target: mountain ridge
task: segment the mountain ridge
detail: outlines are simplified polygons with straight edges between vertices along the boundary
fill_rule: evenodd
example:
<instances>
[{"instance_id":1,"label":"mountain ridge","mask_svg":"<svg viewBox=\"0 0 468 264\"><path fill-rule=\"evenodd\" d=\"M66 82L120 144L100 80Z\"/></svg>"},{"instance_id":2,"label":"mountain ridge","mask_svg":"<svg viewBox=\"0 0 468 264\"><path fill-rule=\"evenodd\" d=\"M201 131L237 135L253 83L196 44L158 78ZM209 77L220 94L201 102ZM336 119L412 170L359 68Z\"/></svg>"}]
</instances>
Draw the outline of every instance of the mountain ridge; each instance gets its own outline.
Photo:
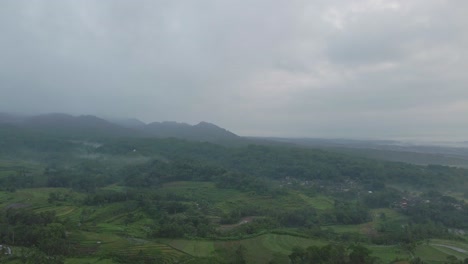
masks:
<instances>
[{"instance_id":1,"label":"mountain ridge","mask_svg":"<svg viewBox=\"0 0 468 264\"><path fill-rule=\"evenodd\" d=\"M198 141L204 141L237 140L241 137L229 131L214 124L203 121L195 125L172 121L154 122L147 124L135 118L125 119L107 119L92 115L74 115L62 113L54 113L35 115L23 116L6 113L0 113L0 125L13 125L21 128L48 133L54 135L71 135L75 137L136 137L177 138Z\"/></svg>"}]
</instances>

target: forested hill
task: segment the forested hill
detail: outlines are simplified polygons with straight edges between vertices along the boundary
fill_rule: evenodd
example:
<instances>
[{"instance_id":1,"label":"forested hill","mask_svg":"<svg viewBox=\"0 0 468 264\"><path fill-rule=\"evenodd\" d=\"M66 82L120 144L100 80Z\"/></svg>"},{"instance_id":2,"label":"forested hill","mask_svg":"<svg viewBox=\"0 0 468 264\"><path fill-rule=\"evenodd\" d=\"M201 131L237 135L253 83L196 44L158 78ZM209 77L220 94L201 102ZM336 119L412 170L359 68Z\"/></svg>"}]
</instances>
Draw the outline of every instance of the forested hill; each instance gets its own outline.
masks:
<instances>
[{"instance_id":1,"label":"forested hill","mask_svg":"<svg viewBox=\"0 0 468 264\"><path fill-rule=\"evenodd\" d=\"M406 144L396 141L378 141L331 139L306 139L242 137L214 124L203 122L193 125L171 121L146 123L134 118L128 119L105 119L90 115L75 116L60 113L31 116L0 113L0 129L11 135L20 134L30 134L25 138L25 142L20 144L25 144L30 141L30 137L36 137L39 133L53 141L58 138L65 139L96 141L108 138L175 138L201 142L210 142L230 146L246 146L250 144L277 146L291 146L311 148L347 154L358 157L425 165L433 164L468 168L468 149L464 143L459 146L442 146L434 145L430 146L422 145Z\"/></svg>"},{"instance_id":2,"label":"forested hill","mask_svg":"<svg viewBox=\"0 0 468 264\"><path fill-rule=\"evenodd\" d=\"M284 146L251 145L239 147L227 147L210 143L200 143L184 141L173 139L134 139L130 140L110 140L95 150L100 153L110 155L157 157L161 160L172 161L178 161L182 160L214 165L257 178L266 178L280 180L286 178L294 178L298 180L312 180L332 183L348 181L355 181L369 189L380 189L386 184L396 184L428 189L433 188L464 188L468 180L468 170L464 169L437 165L422 166L396 162L381 161L363 158L316 149Z\"/></svg>"},{"instance_id":3,"label":"forested hill","mask_svg":"<svg viewBox=\"0 0 468 264\"><path fill-rule=\"evenodd\" d=\"M235 134L227 130L210 123L205 122L201 122L196 125L191 125L183 123L171 122L155 122L146 124L136 119L112 119L106 120L95 116L89 115L76 116L65 114L57 113L32 116L23 116L4 113L0 113L0 128L8 128L26 130L33 132L65 138L86 139L95 139L113 137L150 137L167 138L171 137L199 141L208 141L213 142L228 141L239 141L242 139Z\"/></svg>"},{"instance_id":4,"label":"forested hill","mask_svg":"<svg viewBox=\"0 0 468 264\"><path fill-rule=\"evenodd\" d=\"M169 122L154 122L149 124L144 127L144 131L149 135L166 138L171 137L187 139L191 140L210 141L233 140L240 139L240 137L231 132L217 126L213 124L205 122L201 122L196 125L190 125L185 123Z\"/></svg>"},{"instance_id":5,"label":"forested hill","mask_svg":"<svg viewBox=\"0 0 468 264\"><path fill-rule=\"evenodd\" d=\"M14 155L31 155L45 159L48 155L38 153L75 153L79 150L88 154L131 156L136 156L152 159L156 157L169 160L177 160L184 159L205 162L251 176L278 179L289 177L305 180L331 181L336 180L357 180L369 186L380 186L384 183L410 184L416 187L455 186L462 188L463 184L453 184L465 179L466 170L439 166L419 166L381 161L357 157L354 153L338 154L333 152L296 146L289 146L245 139L213 124L202 122L193 126L184 123L168 122L145 124L135 119L126 122L112 122L93 116L74 116L63 114L52 114L36 116L20 116L0 114L0 153ZM235 142L236 147L227 147L197 141L217 143ZM178 140L174 138L192 140L190 141Z\"/></svg>"},{"instance_id":6,"label":"forested hill","mask_svg":"<svg viewBox=\"0 0 468 264\"><path fill-rule=\"evenodd\" d=\"M125 131L133 130L93 117L58 116L37 118L35 130L11 118L0 126L0 209L0 221L9 225L0 231L0 238L18 254L4 257L15 264L20 256L32 263L270 263L266 261L280 258L282 263L305 263L301 260L315 259L315 252L332 249L341 254L340 263L376 263L367 247L373 248L378 256L390 263L400 257L425 256L414 248L428 248L446 244L420 242L429 239L462 239L455 232L461 233L468 228L468 206L463 199L468 197L468 170L437 165L423 166L376 160L323 150L288 145L248 144L229 145L172 138L160 138L144 136L99 136L85 133L116 126ZM56 118L73 121L77 118L89 125L86 129L63 127L54 131L39 128L52 124ZM265 239L288 246L278 251L276 245L260 250L255 246ZM179 248L185 242L196 248L200 245L209 245L200 255L187 247ZM359 250L367 261L348 262ZM213 125L202 123L195 130L213 129ZM243 262L225 261L237 258L248 260ZM173 123L174 127L189 126ZM325 262L334 255L328 253ZM228 133L214 127L214 131ZM222 246L226 251L214 250ZM367 245L357 247L357 242Z\"/></svg>"},{"instance_id":7,"label":"forested hill","mask_svg":"<svg viewBox=\"0 0 468 264\"><path fill-rule=\"evenodd\" d=\"M354 181L371 189L381 188L386 184L396 184L409 185L415 188L433 188L438 187L463 188L468 176L468 170L435 165L421 166L361 158L350 155L335 153L323 150L288 146L249 145L234 147L228 147L214 143L190 141L172 138L165 139L151 138L121 137L95 138L91 140L84 136L80 139L75 134L59 137L44 132L40 133L9 124L0 126L0 154L6 156L13 157L20 154L22 158L38 158L43 161L49 159L60 160L70 156L83 155L90 158L103 157L120 157L126 159L158 160L167 162L186 161L193 163L214 166L245 175L247 181L254 179L268 179L281 180L287 178L292 178L303 181L310 180L327 182Z\"/></svg>"}]
</instances>

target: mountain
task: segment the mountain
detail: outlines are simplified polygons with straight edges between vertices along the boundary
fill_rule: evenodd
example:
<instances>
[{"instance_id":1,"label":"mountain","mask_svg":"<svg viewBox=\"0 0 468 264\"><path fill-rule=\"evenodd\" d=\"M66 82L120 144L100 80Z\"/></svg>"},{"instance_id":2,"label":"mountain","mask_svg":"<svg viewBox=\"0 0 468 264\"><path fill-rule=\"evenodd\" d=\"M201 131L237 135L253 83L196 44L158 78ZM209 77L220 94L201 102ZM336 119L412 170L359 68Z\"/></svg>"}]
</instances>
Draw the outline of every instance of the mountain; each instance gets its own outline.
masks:
<instances>
[{"instance_id":1,"label":"mountain","mask_svg":"<svg viewBox=\"0 0 468 264\"><path fill-rule=\"evenodd\" d=\"M135 129L143 129L146 125L147 124L138 119L134 118L111 118L107 119L106 117L106 120L112 123L123 127Z\"/></svg>"},{"instance_id":2,"label":"mountain","mask_svg":"<svg viewBox=\"0 0 468 264\"><path fill-rule=\"evenodd\" d=\"M133 137L140 137L177 138L189 140L214 142L225 141L235 141L242 138L227 130L210 123L202 122L194 126L184 123L172 122L168 121L164 122L155 122L147 124L137 119L113 119L107 120L91 115L86 115L76 116L60 113L55 113L32 116L20 116L4 113L0 113L0 126L13 126L19 129L25 129L31 131L39 132L55 136L60 136L74 138Z\"/></svg>"},{"instance_id":3,"label":"mountain","mask_svg":"<svg viewBox=\"0 0 468 264\"><path fill-rule=\"evenodd\" d=\"M91 115L73 116L68 114L56 113L47 114L25 117L16 121L14 125L20 128L26 129L52 135L76 138L105 137L128 136L135 135L135 131L109 122L103 119Z\"/></svg>"},{"instance_id":4,"label":"mountain","mask_svg":"<svg viewBox=\"0 0 468 264\"><path fill-rule=\"evenodd\" d=\"M233 133L225 129L219 127L213 124L205 122L201 122L198 124L193 126L185 123L171 122L165 121L167 122L154 122L147 125L144 130L147 135L164 138L165 137L170 137L181 138L190 140L203 141L210 141L235 140L240 139L240 137Z\"/></svg>"},{"instance_id":5,"label":"mountain","mask_svg":"<svg viewBox=\"0 0 468 264\"><path fill-rule=\"evenodd\" d=\"M225 129L208 122L200 122L200 123L194 126L193 125L193 130L197 132L199 135L203 135L206 137L208 137L219 140L226 139L237 139L240 137L235 134Z\"/></svg>"}]
</instances>

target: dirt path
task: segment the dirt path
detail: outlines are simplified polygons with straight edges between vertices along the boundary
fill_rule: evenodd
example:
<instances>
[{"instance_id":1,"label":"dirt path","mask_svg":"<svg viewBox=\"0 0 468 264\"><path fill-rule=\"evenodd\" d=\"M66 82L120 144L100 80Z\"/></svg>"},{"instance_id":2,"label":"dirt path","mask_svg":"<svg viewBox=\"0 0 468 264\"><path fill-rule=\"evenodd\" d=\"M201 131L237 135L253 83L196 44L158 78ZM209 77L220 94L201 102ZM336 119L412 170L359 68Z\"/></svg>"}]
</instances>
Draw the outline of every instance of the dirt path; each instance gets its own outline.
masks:
<instances>
[{"instance_id":1,"label":"dirt path","mask_svg":"<svg viewBox=\"0 0 468 264\"><path fill-rule=\"evenodd\" d=\"M433 246L438 246L447 248L451 249L460 253L467 254L468 256L468 251L464 249L453 246L441 244L429 244Z\"/></svg>"}]
</instances>

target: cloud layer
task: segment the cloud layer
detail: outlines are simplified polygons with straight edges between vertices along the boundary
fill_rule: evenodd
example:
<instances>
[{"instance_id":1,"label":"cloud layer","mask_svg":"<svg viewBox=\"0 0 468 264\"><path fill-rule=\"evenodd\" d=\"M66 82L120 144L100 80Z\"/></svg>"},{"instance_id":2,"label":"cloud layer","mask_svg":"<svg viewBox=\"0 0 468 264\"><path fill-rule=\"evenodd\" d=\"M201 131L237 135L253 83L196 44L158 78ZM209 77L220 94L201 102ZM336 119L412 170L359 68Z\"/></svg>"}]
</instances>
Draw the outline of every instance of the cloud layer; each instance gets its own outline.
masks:
<instances>
[{"instance_id":1,"label":"cloud layer","mask_svg":"<svg viewBox=\"0 0 468 264\"><path fill-rule=\"evenodd\" d=\"M390 1L386 0L247 1L99 0L5 0L0 2L0 111L19 112L60 112L113 116L136 117L146 121L173 120L193 123L203 120L211 121L242 135L332 137L442 139L453 140L468 139L468 124L464 120L468 114L468 78L465 72L468 67L468 2L461 0L446 1L438 0Z\"/></svg>"}]
</instances>

